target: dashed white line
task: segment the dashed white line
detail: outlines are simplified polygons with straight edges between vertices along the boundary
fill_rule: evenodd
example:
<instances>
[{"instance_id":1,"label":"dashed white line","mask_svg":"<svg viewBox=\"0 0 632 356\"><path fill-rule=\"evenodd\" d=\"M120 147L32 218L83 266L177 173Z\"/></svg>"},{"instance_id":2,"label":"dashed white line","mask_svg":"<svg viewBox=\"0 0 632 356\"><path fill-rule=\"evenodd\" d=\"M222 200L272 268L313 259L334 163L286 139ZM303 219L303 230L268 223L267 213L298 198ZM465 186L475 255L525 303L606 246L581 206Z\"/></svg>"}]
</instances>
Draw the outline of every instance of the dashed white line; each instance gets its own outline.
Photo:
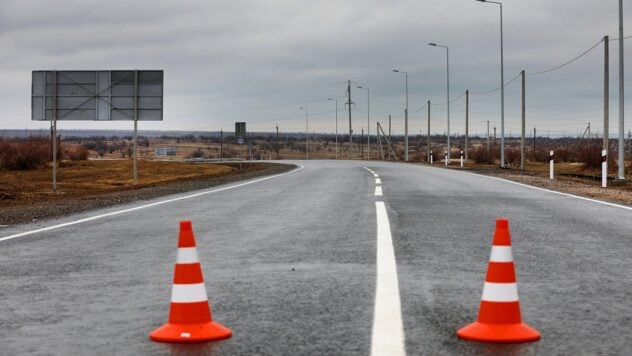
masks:
<instances>
[{"instance_id":1,"label":"dashed white line","mask_svg":"<svg viewBox=\"0 0 632 356\"><path fill-rule=\"evenodd\" d=\"M398 356L406 354L405 347L405 341L401 310L396 261L388 217L384 202L376 201L377 229L377 270L376 293L372 333L371 354L375 356L380 355Z\"/></svg>"},{"instance_id":2,"label":"dashed white line","mask_svg":"<svg viewBox=\"0 0 632 356\"><path fill-rule=\"evenodd\" d=\"M382 183L380 178L376 178L375 180L375 184L381 184Z\"/></svg>"},{"instance_id":3,"label":"dashed white line","mask_svg":"<svg viewBox=\"0 0 632 356\"><path fill-rule=\"evenodd\" d=\"M160 201L135 207L121 210L99 215L81 219L69 222L47 227L20 233L0 238L0 242L6 241L16 238L53 230L65 227L79 224L107 217L118 215L143 209L157 206L173 202L197 197L236 188L283 176L289 174L302 170L305 167L300 164L298 168L288 172L262 178L237 184L215 189L204 191L186 196Z\"/></svg>"},{"instance_id":4,"label":"dashed white line","mask_svg":"<svg viewBox=\"0 0 632 356\"><path fill-rule=\"evenodd\" d=\"M380 186L376 186L375 190L375 194L373 195L378 196L383 196L382 187Z\"/></svg>"}]
</instances>

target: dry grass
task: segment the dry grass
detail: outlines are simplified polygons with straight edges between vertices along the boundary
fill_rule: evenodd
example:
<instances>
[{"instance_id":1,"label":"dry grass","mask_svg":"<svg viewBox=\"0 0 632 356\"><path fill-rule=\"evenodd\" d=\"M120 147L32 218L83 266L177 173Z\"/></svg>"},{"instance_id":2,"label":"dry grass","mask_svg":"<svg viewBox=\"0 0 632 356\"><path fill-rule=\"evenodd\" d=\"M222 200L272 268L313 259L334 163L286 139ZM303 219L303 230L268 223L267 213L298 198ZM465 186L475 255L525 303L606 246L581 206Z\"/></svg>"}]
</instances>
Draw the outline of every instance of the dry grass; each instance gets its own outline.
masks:
<instances>
[{"instance_id":1,"label":"dry grass","mask_svg":"<svg viewBox=\"0 0 632 356\"><path fill-rule=\"evenodd\" d=\"M194 164L175 162L147 161L139 160L138 164L139 178L139 185L133 185L133 162L129 160L103 160L97 161L64 162L63 166L58 168L57 182L58 192L57 196L76 197L144 187L165 184L176 181L212 177L228 174L236 170L233 166L217 164ZM52 192L52 168L48 168L26 171L0 171L0 181L4 182L0 188L0 206L9 206L16 203L48 201L56 199Z\"/></svg>"}]
</instances>

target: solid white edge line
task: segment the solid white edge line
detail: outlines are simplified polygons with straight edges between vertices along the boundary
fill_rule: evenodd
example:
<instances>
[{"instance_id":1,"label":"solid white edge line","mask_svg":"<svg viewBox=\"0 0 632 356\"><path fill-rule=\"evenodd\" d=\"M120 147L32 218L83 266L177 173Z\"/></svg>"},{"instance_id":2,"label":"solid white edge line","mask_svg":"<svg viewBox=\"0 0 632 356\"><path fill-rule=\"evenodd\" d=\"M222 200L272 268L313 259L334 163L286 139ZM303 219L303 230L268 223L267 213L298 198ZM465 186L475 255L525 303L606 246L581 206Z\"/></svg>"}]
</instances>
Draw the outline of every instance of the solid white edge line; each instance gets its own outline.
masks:
<instances>
[{"instance_id":1,"label":"solid white edge line","mask_svg":"<svg viewBox=\"0 0 632 356\"><path fill-rule=\"evenodd\" d=\"M382 191L382 187L380 186L376 186L375 189L375 194L373 195L377 196L381 196L383 195Z\"/></svg>"},{"instance_id":2,"label":"solid white edge line","mask_svg":"<svg viewBox=\"0 0 632 356\"><path fill-rule=\"evenodd\" d=\"M208 299L204 283L198 283L196 284L173 284L171 298L171 302L176 303L191 303L208 301Z\"/></svg>"},{"instance_id":3,"label":"solid white edge line","mask_svg":"<svg viewBox=\"0 0 632 356\"><path fill-rule=\"evenodd\" d=\"M511 246L492 246L492 248L490 256L490 262L513 262L513 259Z\"/></svg>"},{"instance_id":4,"label":"solid white edge line","mask_svg":"<svg viewBox=\"0 0 632 356\"><path fill-rule=\"evenodd\" d=\"M377 229L377 256L376 267L377 271L374 316L372 331L371 355L381 355L398 356L405 355L405 340L401 310L396 261L388 217L384 202L376 201Z\"/></svg>"},{"instance_id":5,"label":"solid white edge line","mask_svg":"<svg viewBox=\"0 0 632 356\"><path fill-rule=\"evenodd\" d=\"M177 201L184 200L232 189L248 185L298 172L305 167L299 164L298 167L288 172L283 173L237 184L215 189L204 191L190 195L156 202L135 207L94 216L56 225L20 233L0 238L0 242L9 240L42 232L49 231L65 227L79 224L107 217L118 215L143 209L157 206Z\"/></svg>"},{"instance_id":6,"label":"solid white edge line","mask_svg":"<svg viewBox=\"0 0 632 356\"><path fill-rule=\"evenodd\" d=\"M481 300L483 301L496 302L513 302L518 301L518 296L517 283L495 283L485 282Z\"/></svg>"},{"instance_id":7,"label":"solid white edge line","mask_svg":"<svg viewBox=\"0 0 632 356\"><path fill-rule=\"evenodd\" d=\"M463 173L468 174L480 177L484 177L496 180L502 181L516 185L541 191L552 193L564 196L578 199L609 206L623 209L632 211L632 207L630 207L618 204L603 201L584 197L568 193L561 192L539 187L513 181L508 179L469 172L460 172Z\"/></svg>"},{"instance_id":8,"label":"solid white edge line","mask_svg":"<svg viewBox=\"0 0 632 356\"><path fill-rule=\"evenodd\" d=\"M198 255L197 252L196 247L191 247L189 248L178 248L177 255L176 263L181 264L187 264L198 263L199 261Z\"/></svg>"}]
</instances>

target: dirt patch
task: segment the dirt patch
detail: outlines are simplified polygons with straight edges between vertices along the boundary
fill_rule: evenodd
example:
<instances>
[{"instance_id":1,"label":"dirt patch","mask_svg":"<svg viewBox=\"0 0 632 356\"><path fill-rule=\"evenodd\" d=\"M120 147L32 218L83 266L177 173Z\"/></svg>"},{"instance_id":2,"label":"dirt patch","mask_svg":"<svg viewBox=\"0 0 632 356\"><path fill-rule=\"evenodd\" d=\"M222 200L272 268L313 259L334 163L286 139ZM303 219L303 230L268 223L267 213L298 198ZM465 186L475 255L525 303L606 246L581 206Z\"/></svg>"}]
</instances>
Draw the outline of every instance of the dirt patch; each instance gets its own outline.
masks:
<instances>
[{"instance_id":1,"label":"dirt patch","mask_svg":"<svg viewBox=\"0 0 632 356\"><path fill-rule=\"evenodd\" d=\"M150 161L139 161L139 184L133 186L132 171L132 162L128 160L108 161L88 161L67 163L58 169L58 193L52 193L52 172L50 168L30 171L0 171L0 181L4 182L0 190L0 225L10 225L28 222L80 212L134 201L207 188L231 182L267 175L275 174L291 170L295 166L271 163L243 163L241 170L239 163L194 164L190 163Z\"/></svg>"}]
</instances>

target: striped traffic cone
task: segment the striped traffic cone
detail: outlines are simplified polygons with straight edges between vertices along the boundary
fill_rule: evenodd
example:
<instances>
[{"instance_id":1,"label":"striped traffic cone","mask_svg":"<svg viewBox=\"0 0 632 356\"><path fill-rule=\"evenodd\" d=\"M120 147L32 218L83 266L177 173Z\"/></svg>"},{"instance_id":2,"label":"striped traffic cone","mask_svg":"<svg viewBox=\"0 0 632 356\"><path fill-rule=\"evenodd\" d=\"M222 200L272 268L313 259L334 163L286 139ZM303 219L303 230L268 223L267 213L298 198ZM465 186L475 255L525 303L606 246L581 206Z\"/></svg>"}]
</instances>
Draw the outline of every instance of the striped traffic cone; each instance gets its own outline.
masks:
<instances>
[{"instance_id":1,"label":"striped traffic cone","mask_svg":"<svg viewBox=\"0 0 632 356\"><path fill-rule=\"evenodd\" d=\"M504 343L512 343L527 342L539 340L541 336L539 332L521 321L521 317L515 272L511 248L511 241L508 220L502 218L496 220L496 229L494 233L492 250L485 282L477 321L462 328L457 331L457 336L463 339L474 341Z\"/></svg>"},{"instance_id":2,"label":"striped traffic cone","mask_svg":"<svg viewBox=\"0 0 632 356\"><path fill-rule=\"evenodd\" d=\"M151 332L149 336L151 340L162 342L183 343L198 342L225 339L232 335L231 330L213 321L204 283L202 272L196 249L196 245L191 221L181 221L179 235L177 259L172 290L169 318L167 323Z\"/></svg>"}]
</instances>

